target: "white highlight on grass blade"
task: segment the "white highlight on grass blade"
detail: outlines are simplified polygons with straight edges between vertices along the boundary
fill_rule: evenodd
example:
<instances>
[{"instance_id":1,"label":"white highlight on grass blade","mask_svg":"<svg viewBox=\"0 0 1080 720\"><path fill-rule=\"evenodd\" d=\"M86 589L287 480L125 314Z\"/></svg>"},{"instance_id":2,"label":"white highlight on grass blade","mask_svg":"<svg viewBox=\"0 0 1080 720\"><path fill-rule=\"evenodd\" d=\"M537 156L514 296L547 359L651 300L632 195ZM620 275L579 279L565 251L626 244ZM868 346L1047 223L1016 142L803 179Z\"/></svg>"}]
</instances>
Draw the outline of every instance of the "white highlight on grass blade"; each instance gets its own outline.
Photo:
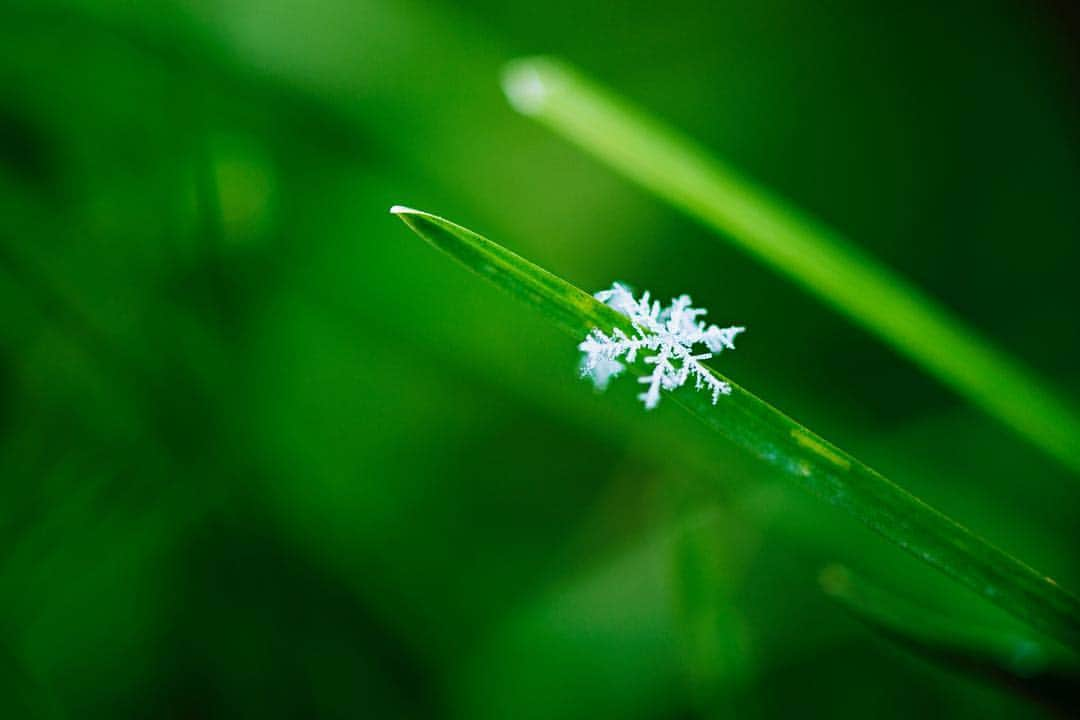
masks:
<instances>
[{"instance_id":1,"label":"white highlight on grass blade","mask_svg":"<svg viewBox=\"0 0 1080 720\"><path fill-rule=\"evenodd\" d=\"M650 301L649 291L636 300L628 287L615 282L610 289L598 292L593 296L629 318L637 334L633 338L617 327L610 336L597 328L592 329L579 348L584 354L581 367L582 375L591 378L598 389L605 389L611 378L616 377L625 369L624 363L634 363L640 351L645 350L655 354L643 358L645 363L655 367L650 375L638 379L649 387L638 396L649 410L659 405L661 390L673 390L685 384L693 376L696 389L708 388L712 394L712 402L716 405L719 395L731 393L731 386L711 373L701 362L726 349L734 349L734 337L746 329L738 326L723 328L696 319L707 312L703 309L693 308L691 298L685 294L672 300L670 306L662 307L658 301ZM695 354L694 344L705 344L709 351Z\"/></svg>"},{"instance_id":2,"label":"white highlight on grass blade","mask_svg":"<svg viewBox=\"0 0 1080 720\"><path fill-rule=\"evenodd\" d=\"M405 214L416 214L420 212L420 211L401 205L394 205L389 209L390 214L398 215Z\"/></svg>"},{"instance_id":3,"label":"white highlight on grass blade","mask_svg":"<svg viewBox=\"0 0 1080 720\"><path fill-rule=\"evenodd\" d=\"M541 71L544 67L542 58L526 64L511 63L504 72L502 83L503 90L510 104L519 112L526 115L534 115L542 110L552 90Z\"/></svg>"}]
</instances>

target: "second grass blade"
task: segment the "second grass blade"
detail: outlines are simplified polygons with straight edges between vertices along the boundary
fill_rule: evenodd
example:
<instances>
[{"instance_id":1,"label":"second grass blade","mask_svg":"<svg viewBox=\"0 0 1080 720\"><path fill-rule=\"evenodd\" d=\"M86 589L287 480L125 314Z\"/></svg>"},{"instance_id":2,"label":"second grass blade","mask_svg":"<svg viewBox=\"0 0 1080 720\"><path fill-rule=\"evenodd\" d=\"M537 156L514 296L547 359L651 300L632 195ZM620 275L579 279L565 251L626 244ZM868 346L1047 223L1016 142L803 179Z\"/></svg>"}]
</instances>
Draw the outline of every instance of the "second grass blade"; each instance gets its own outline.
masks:
<instances>
[{"instance_id":1,"label":"second grass blade","mask_svg":"<svg viewBox=\"0 0 1080 720\"><path fill-rule=\"evenodd\" d=\"M1080 600L1049 579L993 546L891 482L850 455L833 446L733 382L732 392L714 407L707 396L687 388L672 394L672 399L736 445L773 466L797 484L831 504L841 508L904 549L1062 643L1080 648ZM430 244L551 317L576 340L581 340L594 327L609 331L616 327L632 332L628 319L583 291L482 236L442 218L396 205L391 211ZM629 371L641 371L631 364Z\"/></svg>"},{"instance_id":2,"label":"second grass blade","mask_svg":"<svg viewBox=\"0 0 1080 720\"><path fill-rule=\"evenodd\" d=\"M516 109L535 118L660 197L693 216L802 285L877 335L975 404L1071 468L1080 472L1080 419L1053 391L1012 358L1000 351L915 287L832 231L759 188L679 134L631 106L563 64L546 58L520 60L508 67L503 86Z\"/></svg>"},{"instance_id":3,"label":"second grass blade","mask_svg":"<svg viewBox=\"0 0 1080 720\"><path fill-rule=\"evenodd\" d=\"M1080 667L1075 656L1019 629L983 626L964 617L899 595L894 591L881 587L840 565L832 565L821 572L820 583L826 594L875 631L916 655L936 664L964 673L1025 696L1059 712L1063 716L1074 717L1080 712L1080 699L1075 691L1080 679Z\"/></svg>"}]
</instances>

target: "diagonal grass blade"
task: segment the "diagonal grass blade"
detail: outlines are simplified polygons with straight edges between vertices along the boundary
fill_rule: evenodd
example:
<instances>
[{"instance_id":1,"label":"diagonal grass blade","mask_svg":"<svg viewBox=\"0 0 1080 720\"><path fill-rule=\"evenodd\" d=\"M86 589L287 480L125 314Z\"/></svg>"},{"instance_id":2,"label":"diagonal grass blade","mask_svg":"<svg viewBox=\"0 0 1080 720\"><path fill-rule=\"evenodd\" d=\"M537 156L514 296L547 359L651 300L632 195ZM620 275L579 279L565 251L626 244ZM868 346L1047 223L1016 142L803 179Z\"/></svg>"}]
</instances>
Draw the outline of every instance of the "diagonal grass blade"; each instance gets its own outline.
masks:
<instances>
[{"instance_id":1,"label":"diagonal grass blade","mask_svg":"<svg viewBox=\"0 0 1080 720\"><path fill-rule=\"evenodd\" d=\"M546 58L521 59L507 67L503 86L512 106L542 123L797 282L878 336L970 401L1072 469L1080 472L1080 417L1030 371L985 340L964 323L915 287L830 229L762 190L713 157L708 152L563 64Z\"/></svg>"},{"instance_id":2,"label":"diagonal grass blade","mask_svg":"<svg viewBox=\"0 0 1080 720\"><path fill-rule=\"evenodd\" d=\"M825 501L844 510L907 551L1064 644L1080 649L1080 600L1051 580L976 536L843 451L819 437L742 388L717 374L732 385L732 393L714 407L709 398L688 388L674 393L671 398L728 440L779 470L794 482ZM570 284L486 238L437 216L397 205L390 211L430 244L542 312L579 341L595 326L608 331L619 326L630 333L627 318Z\"/></svg>"}]
</instances>

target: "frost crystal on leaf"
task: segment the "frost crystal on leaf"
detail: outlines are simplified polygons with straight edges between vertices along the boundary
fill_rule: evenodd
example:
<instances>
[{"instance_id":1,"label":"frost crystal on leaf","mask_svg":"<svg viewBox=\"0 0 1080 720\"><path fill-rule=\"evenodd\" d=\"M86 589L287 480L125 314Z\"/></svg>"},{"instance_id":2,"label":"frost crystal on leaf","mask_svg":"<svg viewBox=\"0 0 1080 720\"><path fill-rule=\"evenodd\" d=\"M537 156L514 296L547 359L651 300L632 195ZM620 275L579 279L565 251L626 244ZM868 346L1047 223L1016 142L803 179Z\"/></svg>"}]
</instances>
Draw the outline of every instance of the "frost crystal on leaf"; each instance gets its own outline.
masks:
<instances>
[{"instance_id":1,"label":"frost crystal on leaf","mask_svg":"<svg viewBox=\"0 0 1080 720\"><path fill-rule=\"evenodd\" d=\"M687 295L676 297L668 307L662 308L658 301L651 301L647 290L640 299L635 299L629 288L616 282L610 289L595 293L596 298L629 318L636 333L633 337L616 327L609 336L595 327L578 347L584 353L581 375L590 377L598 389L605 389L611 378L617 376L642 353L645 364L654 366L650 375L639 379L648 388L639 396L648 410L659 404L661 390L672 390L685 384L693 376L696 389L706 388L711 391L713 404L717 402L719 395L731 393L731 386L714 375L700 363L725 349L734 349L734 337L746 329L741 327L720 328L697 319L707 311L691 307L691 298ZM694 345L704 344L709 351L695 354Z\"/></svg>"}]
</instances>

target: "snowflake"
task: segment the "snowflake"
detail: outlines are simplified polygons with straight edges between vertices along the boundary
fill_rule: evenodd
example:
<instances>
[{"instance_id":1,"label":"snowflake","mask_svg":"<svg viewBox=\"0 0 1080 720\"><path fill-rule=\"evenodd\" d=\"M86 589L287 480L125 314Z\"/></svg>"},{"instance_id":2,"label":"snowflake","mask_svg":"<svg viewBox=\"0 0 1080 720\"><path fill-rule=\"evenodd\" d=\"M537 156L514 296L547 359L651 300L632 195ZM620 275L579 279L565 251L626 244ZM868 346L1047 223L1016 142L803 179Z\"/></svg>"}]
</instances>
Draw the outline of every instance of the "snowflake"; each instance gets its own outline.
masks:
<instances>
[{"instance_id":1,"label":"snowflake","mask_svg":"<svg viewBox=\"0 0 1080 720\"><path fill-rule=\"evenodd\" d=\"M615 327L610 336L595 327L578 347L584 354L581 367L582 375L590 377L598 389L605 389L611 378L616 377L644 351L652 352L643 362L654 366L652 373L638 381L648 385L647 390L638 396L649 410L659 404L661 390L671 390L683 386L692 375L696 389L709 388L714 405L720 395L731 393L731 386L717 378L701 362L726 349L734 349L734 337L744 331L744 327L721 328L698 320L707 311L691 307L692 300L687 294L674 299L669 307L662 308L658 301L650 301L649 292L645 292L640 299L635 299L630 288L615 282L610 289L595 293L596 298L629 318L636 332L634 337ZM702 343L711 351L695 354L694 344Z\"/></svg>"}]
</instances>

